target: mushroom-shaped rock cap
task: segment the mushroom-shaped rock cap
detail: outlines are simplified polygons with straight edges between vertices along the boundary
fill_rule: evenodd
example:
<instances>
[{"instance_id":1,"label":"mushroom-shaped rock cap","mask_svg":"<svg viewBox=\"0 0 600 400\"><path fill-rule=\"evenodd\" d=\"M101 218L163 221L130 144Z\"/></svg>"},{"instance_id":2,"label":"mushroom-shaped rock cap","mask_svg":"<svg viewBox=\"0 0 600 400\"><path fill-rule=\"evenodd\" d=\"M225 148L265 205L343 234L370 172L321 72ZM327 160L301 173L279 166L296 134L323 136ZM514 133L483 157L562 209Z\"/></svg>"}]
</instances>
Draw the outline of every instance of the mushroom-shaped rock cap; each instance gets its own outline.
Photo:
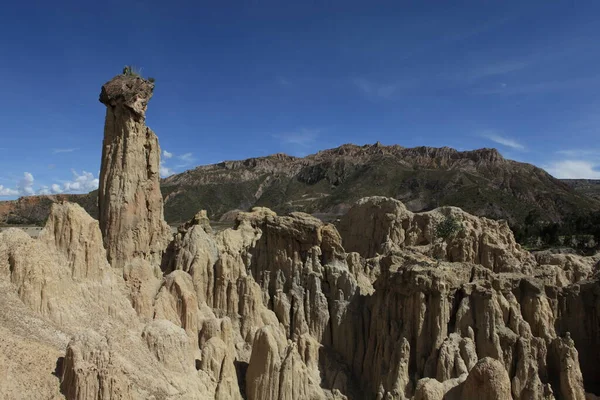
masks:
<instances>
[{"instance_id":1,"label":"mushroom-shaped rock cap","mask_svg":"<svg viewBox=\"0 0 600 400\"><path fill-rule=\"evenodd\" d=\"M126 107L132 111L137 116L144 118L148 102L152 96L154 87L154 83L134 75L126 75L118 75L103 85L100 94L99 101L107 106L118 107Z\"/></svg>"}]
</instances>

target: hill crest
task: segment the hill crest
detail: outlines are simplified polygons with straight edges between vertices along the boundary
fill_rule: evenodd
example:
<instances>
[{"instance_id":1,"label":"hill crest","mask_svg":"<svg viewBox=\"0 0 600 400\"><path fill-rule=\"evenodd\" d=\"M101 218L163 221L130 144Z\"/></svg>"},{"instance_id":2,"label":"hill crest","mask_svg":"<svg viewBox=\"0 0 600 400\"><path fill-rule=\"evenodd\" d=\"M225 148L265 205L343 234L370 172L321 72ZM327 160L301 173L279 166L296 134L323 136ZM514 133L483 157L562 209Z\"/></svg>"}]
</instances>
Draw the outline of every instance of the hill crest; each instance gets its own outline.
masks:
<instances>
[{"instance_id":1,"label":"hill crest","mask_svg":"<svg viewBox=\"0 0 600 400\"><path fill-rule=\"evenodd\" d=\"M165 215L169 223L178 223L190 219L201 209L206 209L212 219L218 219L232 209L246 210L254 206L267 206L280 213L302 211L314 214L325 219L332 219L343 213L359 198L376 195L395 198L404 202L411 211L424 211L445 205L457 206L476 215L508 220L512 224L522 222L530 211L538 210L545 220L558 221L568 214L584 210L600 210L600 199L588 196L584 189L591 186L556 179L545 171L533 165L506 159L494 148L461 151L448 147L405 147L398 145L384 145L378 142L364 145L346 144L302 157L297 157L281 153L241 160L228 160L215 164L200 166L162 180L161 187L165 202ZM12 215L11 220L34 223L48 213L51 199L39 197L39 208L32 199L16 201L11 207L0 201L0 221L6 221L6 215ZM88 195L73 195L72 201L76 201L95 216L95 191Z\"/></svg>"}]
</instances>

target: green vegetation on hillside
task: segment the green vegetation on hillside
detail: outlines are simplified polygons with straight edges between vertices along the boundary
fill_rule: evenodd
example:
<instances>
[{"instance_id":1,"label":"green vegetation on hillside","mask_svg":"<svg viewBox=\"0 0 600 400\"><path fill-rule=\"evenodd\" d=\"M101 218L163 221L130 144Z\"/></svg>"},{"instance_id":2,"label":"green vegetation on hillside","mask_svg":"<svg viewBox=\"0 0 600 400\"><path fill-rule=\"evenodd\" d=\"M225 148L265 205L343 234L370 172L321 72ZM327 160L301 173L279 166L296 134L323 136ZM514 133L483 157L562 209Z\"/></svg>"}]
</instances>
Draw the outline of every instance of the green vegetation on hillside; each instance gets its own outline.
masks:
<instances>
[{"instance_id":1,"label":"green vegetation on hillside","mask_svg":"<svg viewBox=\"0 0 600 400\"><path fill-rule=\"evenodd\" d=\"M516 240L530 248L540 247L552 247L561 245L585 250L600 244L600 211L596 211L571 214L567 216L560 222L553 222L545 221L538 210L531 210L522 223L517 224L512 227Z\"/></svg>"}]
</instances>

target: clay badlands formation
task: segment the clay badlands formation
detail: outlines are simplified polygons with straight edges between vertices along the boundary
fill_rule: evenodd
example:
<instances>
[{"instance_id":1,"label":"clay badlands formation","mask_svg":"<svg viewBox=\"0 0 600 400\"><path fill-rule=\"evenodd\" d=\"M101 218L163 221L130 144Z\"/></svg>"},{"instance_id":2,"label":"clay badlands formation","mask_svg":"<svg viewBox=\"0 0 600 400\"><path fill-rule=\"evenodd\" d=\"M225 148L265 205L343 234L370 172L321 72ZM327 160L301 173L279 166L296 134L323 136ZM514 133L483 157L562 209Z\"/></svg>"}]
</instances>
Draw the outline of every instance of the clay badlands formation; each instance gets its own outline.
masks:
<instances>
[{"instance_id":1,"label":"clay badlands formation","mask_svg":"<svg viewBox=\"0 0 600 400\"><path fill-rule=\"evenodd\" d=\"M16 228L0 233L0 399L238 399L261 400L325 399L516 399L593 399L600 391L600 289L597 258L545 253L533 255L520 248L506 223L475 217L451 206L422 213L412 213L398 200L381 197L363 198L342 219L337 228L300 212L281 217L265 207L238 214L233 227L214 234L203 211L171 235L164 221L158 174L160 152L157 138L145 124L145 113L154 85L139 77L120 75L103 86L100 99L107 107L99 200L100 221L93 220L78 204L54 203L47 224L36 240ZM443 241L435 238L435 225L449 215L461 221L462 230Z\"/></svg>"}]
</instances>

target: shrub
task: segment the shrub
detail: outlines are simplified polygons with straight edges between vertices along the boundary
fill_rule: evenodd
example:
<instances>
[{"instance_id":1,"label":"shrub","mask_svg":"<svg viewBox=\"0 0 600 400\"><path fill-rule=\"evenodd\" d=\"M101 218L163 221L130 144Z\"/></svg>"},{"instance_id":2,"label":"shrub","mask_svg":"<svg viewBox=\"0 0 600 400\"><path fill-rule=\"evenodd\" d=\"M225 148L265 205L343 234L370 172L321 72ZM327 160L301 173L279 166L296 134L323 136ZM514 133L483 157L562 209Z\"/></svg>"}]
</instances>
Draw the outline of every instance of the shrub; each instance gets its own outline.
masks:
<instances>
[{"instance_id":1,"label":"shrub","mask_svg":"<svg viewBox=\"0 0 600 400\"><path fill-rule=\"evenodd\" d=\"M461 222L456 218L452 216L448 216L436 225L435 232L435 236L441 240L445 240L451 237L463 229Z\"/></svg>"},{"instance_id":2,"label":"shrub","mask_svg":"<svg viewBox=\"0 0 600 400\"><path fill-rule=\"evenodd\" d=\"M122 70L123 75L138 77L141 77L141 69L131 65L126 65L125 67L124 65L123 72Z\"/></svg>"}]
</instances>

